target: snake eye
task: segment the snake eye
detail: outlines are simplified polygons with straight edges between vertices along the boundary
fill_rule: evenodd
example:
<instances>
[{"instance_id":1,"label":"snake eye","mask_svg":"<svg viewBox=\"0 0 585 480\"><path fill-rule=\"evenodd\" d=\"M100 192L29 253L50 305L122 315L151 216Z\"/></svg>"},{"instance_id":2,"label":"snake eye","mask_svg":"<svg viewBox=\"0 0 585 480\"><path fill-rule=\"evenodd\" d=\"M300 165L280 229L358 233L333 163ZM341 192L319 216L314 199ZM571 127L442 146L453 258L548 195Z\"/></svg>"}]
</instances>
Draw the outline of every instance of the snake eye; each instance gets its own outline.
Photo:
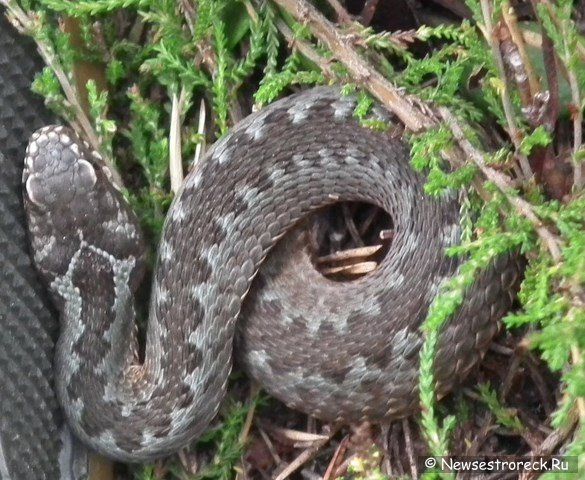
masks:
<instances>
[{"instance_id":1,"label":"snake eye","mask_svg":"<svg viewBox=\"0 0 585 480\"><path fill-rule=\"evenodd\" d=\"M61 171L50 171L50 169L44 169L37 173L28 172L28 176L25 180L25 190L29 200L34 204L40 207L52 205L58 203L67 203L77 195L83 196L93 188L97 181L96 171L91 163L84 159L78 159L66 169Z\"/></svg>"},{"instance_id":2,"label":"snake eye","mask_svg":"<svg viewBox=\"0 0 585 480\"><path fill-rule=\"evenodd\" d=\"M34 204L38 206L42 206L45 204L38 197L38 195L44 187L43 182L37 175L31 175L26 179L25 186L25 190L27 198Z\"/></svg>"},{"instance_id":3,"label":"snake eye","mask_svg":"<svg viewBox=\"0 0 585 480\"><path fill-rule=\"evenodd\" d=\"M97 180L95 169L91 163L84 159L79 159L77 163L77 174L76 185L86 190L92 188L95 184Z\"/></svg>"}]
</instances>

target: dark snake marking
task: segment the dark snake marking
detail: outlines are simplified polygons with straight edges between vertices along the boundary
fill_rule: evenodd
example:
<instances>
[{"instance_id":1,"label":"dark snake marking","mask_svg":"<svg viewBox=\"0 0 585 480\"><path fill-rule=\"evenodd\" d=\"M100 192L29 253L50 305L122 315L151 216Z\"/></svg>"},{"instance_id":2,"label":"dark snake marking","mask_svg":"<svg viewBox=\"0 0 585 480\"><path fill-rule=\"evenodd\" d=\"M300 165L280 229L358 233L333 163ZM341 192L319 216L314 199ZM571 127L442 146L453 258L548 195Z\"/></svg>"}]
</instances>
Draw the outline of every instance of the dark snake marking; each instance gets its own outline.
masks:
<instances>
[{"instance_id":1,"label":"dark snake marking","mask_svg":"<svg viewBox=\"0 0 585 480\"><path fill-rule=\"evenodd\" d=\"M56 120L44 107L42 98L31 93L30 86L35 73L44 66L31 40L18 34L4 15L4 9L0 8L0 479L5 480L68 480L85 478L86 472L83 455L71 442L54 390L53 361L54 348L58 333L58 318L31 262L25 227L25 217L22 201L22 176L23 160L28 139L35 130Z\"/></svg>"},{"instance_id":2,"label":"dark snake marking","mask_svg":"<svg viewBox=\"0 0 585 480\"><path fill-rule=\"evenodd\" d=\"M407 147L389 135L360 127L353 117L355 98L341 96L336 88L320 87L279 101L248 117L212 148L199 166L188 176L169 211L164 228L154 280L144 364L136 364L132 293L141 277L143 248L135 217L108 179L108 168L72 132L61 127L47 127L34 134L29 145L24 176L31 236L36 262L61 312L62 330L56 354L56 374L59 397L72 428L86 444L105 455L124 461L146 461L174 451L202 433L218 411L231 368L236 322L246 298L239 330L239 351L249 372L271 393L289 405L328 421L388 420L403 417L418 409L417 373L421 336L418 329L441 284L455 273L460 261L444 255L444 248L460 243L459 206L456 193L433 199L423 194L424 177L410 167ZM301 249L291 253L278 249L252 285L261 263L279 239L310 212L339 200L373 203L391 214L396 232L390 252L372 274L349 283L334 283L318 275ZM478 277L457 314L446 324L440 336L435 367L440 394L457 384L480 359L498 328L497 321L511 305L510 288L518 276L511 257L503 255Z\"/></svg>"}]
</instances>

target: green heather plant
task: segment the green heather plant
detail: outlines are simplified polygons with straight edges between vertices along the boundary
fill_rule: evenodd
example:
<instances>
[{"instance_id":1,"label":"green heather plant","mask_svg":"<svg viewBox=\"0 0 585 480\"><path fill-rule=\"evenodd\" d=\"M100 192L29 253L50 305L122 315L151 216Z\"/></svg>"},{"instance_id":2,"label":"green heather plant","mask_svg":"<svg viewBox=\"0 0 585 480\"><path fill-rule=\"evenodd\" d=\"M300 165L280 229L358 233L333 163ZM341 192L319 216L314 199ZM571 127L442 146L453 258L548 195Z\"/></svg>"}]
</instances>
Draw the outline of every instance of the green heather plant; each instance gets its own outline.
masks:
<instances>
[{"instance_id":1,"label":"green heather plant","mask_svg":"<svg viewBox=\"0 0 585 480\"><path fill-rule=\"evenodd\" d=\"M237 104L265 104L286 93L291 87L340 82L360 93L356 116L369 126L384 128L368 115L374 102L367 76L356 78L344 54L356 50L370 66L403 90L402 94L432 107L435 127L407 135L412 147L412 166L427 173L426 192L438 196L448 189L461 190L464 244L449 250L449 255L464 255L468 259L432 304L423 328L426 340L421 355L420 382L422 413L420 424L432 455L448 455L457 416L443 413L436 403L432 365L439 327L462 302L464 292L477 273L499 255L518 250L526 257L527 267L519 295L520 308L503 319L507 328L528 327L525 342L561 379L558 407L550 423L553 429L577 427L564 453L579 456L581 470L585 472L585 359L585 198L581 173L583 160L582 127L585 87L585 45L573 19L573 1L535 1L539 24L525 27L541 32L544 46L550 45L558 62L557 77L540 78L540 90L528 90L512 73L494 32L508 21L508 1L467 0L474 18L459 25L422 26L414 32L377 32L354 23L337 26L338 34L353 38L341 48L331 48L309 14L307 22L298 23L290 1L232 0L179 1L175 0L1 0L41 47L48 65L38 76L34 88L44 95L51 107L78 130L109 159L116 155L123 178L133 178L127 193L154 246L172 195L169 189L169 127L172 108L179 108L182 164L188 167L205 135L198 128L199 101L204 99L213 138L224 136L239 115ZM243 407L234 407L221 416L221 423L200 441L208 447L211 441L216 455L206 470L195 477L173 469L170 478L234 478L234 467L244 451L239 436L245 414ZM79 59L103 63L108 92L87 84L88 112L80 106L72 71ZM532 171L529 161L544 151L552 158L554 152L572 168L565 191L547 182L547 175ZM480 397L502 427L522 431L523 422L508 409L488 385L477 387ZM86 44L83 50L73 48L66 33L56 26L59 14L78 23ZM477 124L493 124L502 139L496 148L487 148ZM547 90L558 116L554 118L530 113L537 110L539 98ZM550 65L544 48L523 59L524 67ZM431 42L434 47L424 57L414 55L407 47L413 41ZM557 120L571 127L571 141L563 143L555 130ZM155 478L151 467L143 467L134 474L137 479ZM463 150L466 162L457 164L453 159ZM362 478L382 478L375 473L366 474Z\"/></svg>"}]
</instances>

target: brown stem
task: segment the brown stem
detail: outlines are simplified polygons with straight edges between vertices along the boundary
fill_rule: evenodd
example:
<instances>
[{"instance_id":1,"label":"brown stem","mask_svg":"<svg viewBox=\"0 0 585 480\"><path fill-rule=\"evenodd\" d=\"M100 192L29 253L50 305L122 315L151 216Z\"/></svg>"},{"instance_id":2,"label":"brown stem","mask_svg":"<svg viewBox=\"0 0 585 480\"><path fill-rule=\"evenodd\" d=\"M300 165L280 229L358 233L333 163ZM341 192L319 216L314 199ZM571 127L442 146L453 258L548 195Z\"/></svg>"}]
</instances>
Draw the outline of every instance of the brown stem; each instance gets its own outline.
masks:
<instances>
[{"instance_id":1,"label":"brown stem","mask_svg":"<svg viewBox=\"0 0 585 480\"><path fill-rule=\"evenodd\" d=\"M507 26L512 39L519 53L522 63L527 75L531 93L533 95L541 91L541 86L532 64L526 50L524 39L518 25L517 17L513 8L507 0L502 7L502 13L503 19Z\"/></svg>"},{"instance_id":2,"label":"brown stem","mask_svg":"<svg viewBox=\"0 0 585 480\"><path fill-rule=\"evenodd\" d=\"M533 225L537 233L549 251L554 261L558 263L561 259L561 255L558 237L545 227L540 219L538 218L530 204L522 198L508 193L512 188L512 181L504 174L486 165L484 158L481 152L476 149L465 136L462 128L454 117L446 107L439 107L438 111L441 116L450 129L455 139L467 158L477 165L477 166L487 179L494 183L503 194L511 205L515 208L517 212L529 220Z\"/></svg>"},{"instance_id":3,"label":"brown stem","mask_svg":"<svg viewBox=\"0 0 585 480\"><path fill-rule=\"evenodd\" d=\"M348 24L352 21L351 17L346 10L342 4L337 0L326 0L335 12L337 17L337 22L344 24Z\"/></svg>"},{"instance_id":4,"label":"brown stem","mask_svg":"<svg viewBox=\"0 0 585 480\"><path fill-rule=\"evenodd\" d=\"M292 15L295 19L301 23L310 25L312 33L330 49L333 54L347 69L356 82L367 89L396 115L408 129L414 132L418 132L433 127L436 123L411 104L400 91L389 82L366 61L360 55L353 47L350 37L341 35L330 21L325 18L319 11L305 0L274 0L278 5Z\"/></svg>"},{"instance_id":5,"label":"brown stem","mask_svg":"<svg viewBox=\"0 0 585 480\"><path fill-rule=\"evenodd\" d=\"M380 0L366 0L366 1L360 15L362 23L369 26L375 14L379 1Z\"/></svg>"},{"instance_id":6,"label":"brown stem","mask_svg":"<svg viewBox=\"0 0 585 480\"><path fill-rule=\"evenodd\" d=\"M491 18L492 12L489 0L480 0L483 19L485 26L483 33L486 40L490 46L494 60L496 64L503 87L501 97L511 140L515 146L521 169L526 179L530 179L533 175L528 160L525 155L520 154L519 149L522 138L521 132L517 127L511 100L509 96L508 83L506 78L504 64L499 47L498 43L494 35L494 28Z\"/></svg>"},{"instance_id":7,"label":"brown stem","mask_svg":"<svg viewBox=\"0 0 585 480\"><path fill-rule=\"evenodd\" d=\"M276 22L276 27L290 44L292 44L294 48L298 49L303 55L317 65L323 72L327 78L334 79L335 75L330 66L330 61L318 53L309 43L295 37L294 33L286 23L279 18Z\"/></svg>"},{"instance_id":8,"label":"brown stem","mask_svg":"<svg viewBox=\"0 0 585 480\"><path fill-rule=\"evenodd\" d=\"M89 118L86 114L80 102L75 88L70 81L51 46L38 41L38 39L33 37L37 45L38 50L45 63L51 68L60 84L66 100L71 109L74 111L75 117L71 121L71 125L77 132L82 131L92 147L96 150L100 150L100 142L91 122ZM12 17L12 22L19 31L25 34L29 34L35 30L35 19L31 17L14 2L6 0L0 0L0 5L4 5ZM114 182L120 185L124 184L113 162L109 158L105 157L104 158L113 175Z\"/></svg>"}]
</instances>

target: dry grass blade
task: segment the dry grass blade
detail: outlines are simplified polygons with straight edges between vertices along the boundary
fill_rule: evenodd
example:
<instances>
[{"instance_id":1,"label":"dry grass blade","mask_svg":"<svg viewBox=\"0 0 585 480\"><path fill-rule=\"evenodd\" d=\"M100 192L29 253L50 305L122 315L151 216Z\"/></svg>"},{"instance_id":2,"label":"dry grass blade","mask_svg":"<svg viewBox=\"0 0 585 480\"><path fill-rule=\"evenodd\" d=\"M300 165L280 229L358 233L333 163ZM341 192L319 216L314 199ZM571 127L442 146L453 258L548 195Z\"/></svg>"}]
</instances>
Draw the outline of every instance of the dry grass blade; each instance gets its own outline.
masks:
<instances>
[{"instance_id":1,"label":"dry grass blade","mask_svg":"<svg viewBox=\"0 0 585 480\"><path fill-rule=\"evenodd\" d=\"M171 118L169 137L169 166L171 191L176 194L179 190L183 180L182 158L181 151L181 114L185 101L186 92L183 87L179 96L175 94L172 95Z\"/></svg>"},{"instance_id":2,"label":"dry grass blade","mask_svg":"<svg viewBox=\"0 0 585 480\"><path fill-rule=\"evenodd\" d=\"M321 264L331 262L337 262L345 260L356 260L369 257L379 251L382 247L382 245L377 245L373 246L369 246L352 249L348 249L343 251L328 255L322 256L317 258L316 263Z\"/></svg>"},{"instance_id":3,"label":"dry grass blade","mask_svg":"<svg viewBox=\"0 0 585 480\"><path fill-rule=\"evenodd\" d=\"M339 444L333 456L330 461L326 471L323 477L323 480L328 480L334 478L338 478L337 471L338 468L341 463L341 460L345 454L347 450L349 442L349 436L345 436Z\"/></svg>"},{"instance_id":4,"label":"dry grass blade","mask_svg":"<svg viewBox=\"0 0 585 480\"><path fill-rule=\"evenodd\" d=\"M321 448L329 442L333 436L337 433L338 429L334 429L329 435L318 441L317 441L310 447L304 451L275 477L275 480L284 480L286 479L318 454Z\"/></svg>"},{"instance_id":5,"label":"dry grass blade","mask_svg":"<svg viewBox=\"0 0 585 480\"><path fill-rule=\"evenodd\" d=\"M349 275L363 275L372 272L377 266L377 262L362 262L356 264L344 266L335 267L331 267L321 268L320 270L322 274L327 276L330 275L342 274Z\"/></svg>"},{"instance_id":6,"label":"dry grass blade","mask_svg":"<svg viewBox=\"0 0 585 480\"><path fill-rule=\"evenodd\" d=\"M265 425L264 428L280 440L289 443L298 443L300 442L312 444L316 442L331 438L330 435L317 434L290 429L277 427L269 425Z\"/></svg>"}]
</instances>

